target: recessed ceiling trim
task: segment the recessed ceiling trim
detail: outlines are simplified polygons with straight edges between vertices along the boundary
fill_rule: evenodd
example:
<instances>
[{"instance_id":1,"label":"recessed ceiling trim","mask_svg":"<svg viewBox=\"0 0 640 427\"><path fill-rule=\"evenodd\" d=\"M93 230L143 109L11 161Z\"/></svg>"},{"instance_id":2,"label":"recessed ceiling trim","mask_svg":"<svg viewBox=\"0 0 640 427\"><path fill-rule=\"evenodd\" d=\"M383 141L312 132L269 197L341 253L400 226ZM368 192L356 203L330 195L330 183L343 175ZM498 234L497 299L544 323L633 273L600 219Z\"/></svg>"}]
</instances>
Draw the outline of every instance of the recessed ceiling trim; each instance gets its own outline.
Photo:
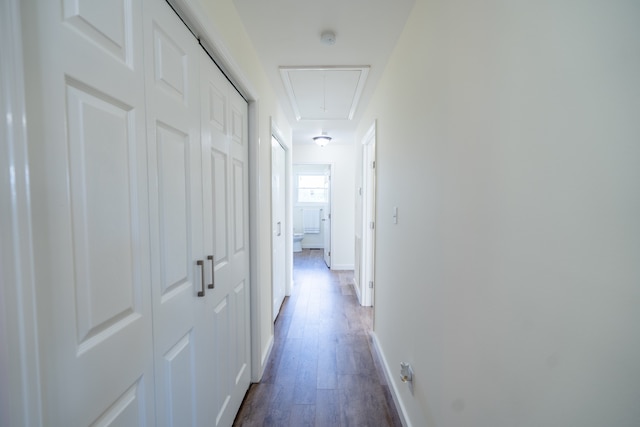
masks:
<instances>
[{"instance_id":1,"label":"recessed ceiling trim","mask_svg":"<svg viewBox=\"0 0 640 427\"><path fill-rule=\"evenodd\" d=\"M354 116L369 73L370 66L322 66L288 67L279 67L283 84L290 101L296 120L352 120ZM333 73L332 77L336 76L343 81L338 82L341 88L332 92L332 87L320 89L312 85L299 82L301 76L311 76L310 81L320 78L312 73L322 74L324 79L328 73ZM308 91L315 91L315 96L323 95L329 98L331 104L337 111L328 112L323 100L322 104L323 110L321 115L319 108L316 112L309 108L308 101L310 97Z\"/></svg>"}]
</instances>

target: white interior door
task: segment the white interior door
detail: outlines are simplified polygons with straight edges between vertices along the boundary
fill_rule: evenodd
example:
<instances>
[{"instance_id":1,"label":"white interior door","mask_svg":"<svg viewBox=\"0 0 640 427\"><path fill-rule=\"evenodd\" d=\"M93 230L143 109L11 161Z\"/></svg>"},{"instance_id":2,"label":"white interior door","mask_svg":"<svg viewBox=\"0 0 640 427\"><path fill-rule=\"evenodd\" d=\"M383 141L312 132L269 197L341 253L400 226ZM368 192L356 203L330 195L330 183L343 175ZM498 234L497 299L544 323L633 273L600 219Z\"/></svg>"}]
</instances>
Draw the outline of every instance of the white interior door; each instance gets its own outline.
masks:
<instances>
[{"instance_id":1,"label":"white interior door","mask_svg":"<svg viewBox=\"0 0 640 427\"><path fill-rule=\"evenodd\" d=\"M375 124L367 134L363 141L363 227L362 234L363 238L362 245L362 278L360 287L361 303L364 306L372 306L374 303L374 287L375 281L374 277L375 255L375 210L376 176L375 169L376 165L375 130Z\"/></svg>"},{"instance_id":2,"label":"white interior door","mask_svg":"<svg viewBox=\"0 0 640 427\"><path fill-rule=\"evenodd\" d=\"M210 325L206 366L210 368L205 376L207 381L214 389L205 397L212 413L207 419L207 425L226 426L231 425L250 384L250 332L249 267L248 158L248 107L246 102L230 84L205 53L200 53L201 72L203 160L204 206L204 242L205 254L212 272L211 278L207 280L206 313L205 325Z\"/></svg>"},{"instance_id":3,"label":"white interior door","mask_svg":"<svg viewBox=\"0 0 640 427\"><path fill-rule=\"evenodd\" d=\"M285 173L286 167L286 154L284 149L276 138L272 137L272 184L271 188L272 192L272 292L273 300L272 315L274 322L278 315L285 296L285 276L286 270L285 265L286 261L285 256L286 216L286 177Z\"/></svg>"},{"instance_id":4,"label":"white interior door","mask_svg":"<svg viewBox=\"0 0 640 427\"><path fill-rule=\"evenodd\" d=\"M145 105L141 3L137 2L114 2L106 9L101 2L43 2L23 2L26 76L31 190L43 414L47 425L63 426L96 425L153 425L152 324L148 248L147 170L144 111Z\"/></svg>"},{"instance_id":5,"label":"white interior door","mask_svg":"<svg viewBox=\"0 0 640 427\"><path fill-rule=\"evenodd\" d=\"M324 245L323 243L324 253L324 260L328 268L331 268L331 198L331 167L329 166L324 174L325 180L325 185L327 189L327 203L326 207L323 211L322 219L323 235Z\"/></svg>"},{"instance_id":6,"label":"white interior door","mask_svg":"<svg viewBox=\"0 0 640 427\"><path fill-rule=\"evenodd\" d=\"M199 47L189 31L164 1L145 1L144 14L149 183L153 307L156 393L156 412L159 426L195 425L204 422L208 405L205 396L208 385L198 370L205 366L206 342L202 321L204 317L203 274L204 267L202 205L199 76Z\"/></svg>"}]
</instances>

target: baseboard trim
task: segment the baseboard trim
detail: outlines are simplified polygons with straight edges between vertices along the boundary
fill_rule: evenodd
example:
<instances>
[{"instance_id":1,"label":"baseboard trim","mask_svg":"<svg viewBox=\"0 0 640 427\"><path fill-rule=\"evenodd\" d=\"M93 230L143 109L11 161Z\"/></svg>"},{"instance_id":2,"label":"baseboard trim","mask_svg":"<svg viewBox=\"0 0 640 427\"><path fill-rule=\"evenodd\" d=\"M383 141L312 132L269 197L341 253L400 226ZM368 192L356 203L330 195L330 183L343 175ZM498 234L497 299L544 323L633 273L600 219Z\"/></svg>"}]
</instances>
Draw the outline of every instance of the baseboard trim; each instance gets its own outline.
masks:
<instances>
[{"instance_id":1,"label":"baseboard trim","mask_svg":"<svg viewBox=\"0 0 640 427\"><path fill-rule=\"evenodd\" d=\"M332 264L331 269L332 270L338 271L347 270L354 270L354 265L352 264Z\"/></svg>"},{"instance_id":2,"label":"baseboard trim","mask_svg":"<svg viewBox=\"0 0 640 427\"><path fill-rule=\"evenodd\" d=\"M358 283L356 283L355 279L354 279L352 284L356 293L357 298L360 305L362 305L362 299L360 287Z\"/></svg>"},{"instance_id":3,"label":"baseboard trim","mask_svg":"<svg viewBox=\"0 0 640 427\"><path fill-rule=\"evenodd\" d=\"M260 372L252 378L252 382L257 383L261 381L268 360L272 351L274 343L274 335L271 335L268 342L263 351L261 356L260 365Z\"/></svg>"},{"instance_id":4,"label":"baseboard trim","mask_svg":"<svg viewBox=\"0 0 640 427\"><path fill-rule=\"evenodd\" d=\"M404 427L413 427L407 416L406 408L399 397L399 393L397 389L395 381L393 381L393 375L389 365L376 335L374 331L370 332L372 339L374 349L382 365L383 371L395 405L396 405L401 422Z\"/></svg>"},{"instance_id":5,"label":"baseboard trim","mask_svg":"<svg viewBox=\"0 0 640 427\"><path fill-rule=\"evenodd\" d=\"M264 367L271 353L274 343L274 337L272 334L269 339L269 341L265 349L262 354L261 360L261 364L264 370Z\"/></svg>"}]
</instances>

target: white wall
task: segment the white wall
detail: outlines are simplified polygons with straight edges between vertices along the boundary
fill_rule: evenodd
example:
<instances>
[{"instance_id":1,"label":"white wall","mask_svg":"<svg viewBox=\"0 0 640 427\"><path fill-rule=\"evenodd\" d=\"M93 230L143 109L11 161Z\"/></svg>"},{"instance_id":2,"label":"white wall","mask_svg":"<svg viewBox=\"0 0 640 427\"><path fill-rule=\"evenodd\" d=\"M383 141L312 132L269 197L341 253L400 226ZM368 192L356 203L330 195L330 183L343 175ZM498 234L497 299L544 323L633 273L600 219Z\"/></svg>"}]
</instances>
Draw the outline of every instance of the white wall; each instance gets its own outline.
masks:
<instances>
[{"instance_id":1,"label":"white wall","mask_svg":"<svg viewBox=\"0 0 640 427\"><path fill-rule=\"evenodd\" d=\"M378 179L375 335L411 426L636 426L640 417L640 155L640 2L584 0L528 1L418 0L359 129L358 141L377 117ZM415 371L414 394L398 380L399 362L410 361ZM399 224L391 224L392 207L399 208Z\"/></svg>"},{"instance_id":2,"label":"white wall","mask_svg":"<svg viewBox=\"0 0 640 427\"><path fill-rule=\"evenodd\" d=\"M270 188L271 182L271 126L272 120L284 138L281 142L290 148L291 143L291 129L262 68L254 48L240 20L232 0L192 0L197 2L205 12L210 23L209 27L220 43L224 45L226 51L222 52L235 66L234 70L240 70L237 77L246 83L252 95L257 114L257 135L250 135L254 144L258 139L258 148L254 165L258 170L257 182L252 182L259 195L258 206L252 206L252 215L257 221L257 234L251 244L256 246L257 273L251 279L257 283L258 292L253 293L252 316L255 320L252 325L258 324L259 344L258 354L260 366L254 369L252 380L258 380L261 375L273 341L273 330L271 298L271 204Z\"/></svg>"},{"instance_id":3,"label":"white wall","mask_svg":"<svg viewBox=\"0 0 640 427\"><path fill-rule=\"evenodd\" d=\"M354 199L355 195L354 186L354 174L353 167L355 159L352 145L330 144L324 147L320 147L314 144L294 144L292 152L292 160L294 164L332 164L332 237L331 252L332 270L351 270L354 266Z\"/></svg>"}]
</instances>

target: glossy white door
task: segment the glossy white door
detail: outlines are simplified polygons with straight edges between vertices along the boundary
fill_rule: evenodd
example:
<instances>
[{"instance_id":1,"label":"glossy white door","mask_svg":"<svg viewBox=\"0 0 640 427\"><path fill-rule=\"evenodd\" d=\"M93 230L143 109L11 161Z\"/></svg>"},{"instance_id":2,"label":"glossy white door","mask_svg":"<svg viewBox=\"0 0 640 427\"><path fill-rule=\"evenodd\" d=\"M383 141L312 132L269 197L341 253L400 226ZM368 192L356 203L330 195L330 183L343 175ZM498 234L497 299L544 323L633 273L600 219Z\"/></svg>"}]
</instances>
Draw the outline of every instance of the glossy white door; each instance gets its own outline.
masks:
<instances>
[{"instance_id":1,"label":"glossy white door","mask_svg":"<svg viewBox=\"0 0 640 427\"><path fill-rule=\"evenodd\" d=\"M208 368L204 360L206 336L203 331L205 300L201 293L203 285L202 274L204 267L202 209L199 74L199 47L195 39L166 2L157 0L144 0L144 21L147 122L151 248L154 356L156 388L156 413L159 426L192 426L205 423L207 402L206 395L207 385L200 371Z\"/></svg>"},{"instance_id":2,"label":"glossy white door","mask_svg":"<svg viewBox=\"0 0 640 427\"><path fill-rule=\"evenodd\" d=\"M325 180L325 186L327 190L327 202L326 207L323 211L322 219L323 235L324 261L328 268L331 268L331 166L328 166L324 174Z\"/></svg>"},{"instance_id":3,"label":"glossy white door","mask_svg":"<svg viewBox=\"0 0 640 427\"><path fill-rule=\"evenodd\" d=\"M248 145L247 104L205 53L200 52L201 82L201 115L204 223L204 243L207 270L206 311L204 322L207 327L207 349L204 374L206 382L213 388L207 395L207 425L230 426L241 404L250 383L250 338L248 208Z\"/></svg>"},{"instance_id":4,"label":"glossy white door","mask_svg":"<svg viewBox=\"0 0 640 427\"><path fill-rule=\"evenodd\" d=\"M272 317L274 322L278 315L285 296L285 265L286 261L285 256L285 238L286 234L285 229L286 225L285 216L286 210L285 206L286 202L286 181L285 183L286 154L284 149L275 137L272 137L272 182L271 186L272 196L272 306Z\"/></svg>"},{"instance_id":5,"label":"glossy white door","mask_svg":"<svg viewBox=\"0 0 640 427\"><path fill-rule=\"evenodd\" d=\"M46 424L59 426L114 425L155 425L153 408L152 333L148 247L147 165L145 136L143 50L141 5L139 1L112 1L107 8L101 1L59 1L23 2L26 76L31 190L43 414Z\"/></svg>"}]
</instances>

